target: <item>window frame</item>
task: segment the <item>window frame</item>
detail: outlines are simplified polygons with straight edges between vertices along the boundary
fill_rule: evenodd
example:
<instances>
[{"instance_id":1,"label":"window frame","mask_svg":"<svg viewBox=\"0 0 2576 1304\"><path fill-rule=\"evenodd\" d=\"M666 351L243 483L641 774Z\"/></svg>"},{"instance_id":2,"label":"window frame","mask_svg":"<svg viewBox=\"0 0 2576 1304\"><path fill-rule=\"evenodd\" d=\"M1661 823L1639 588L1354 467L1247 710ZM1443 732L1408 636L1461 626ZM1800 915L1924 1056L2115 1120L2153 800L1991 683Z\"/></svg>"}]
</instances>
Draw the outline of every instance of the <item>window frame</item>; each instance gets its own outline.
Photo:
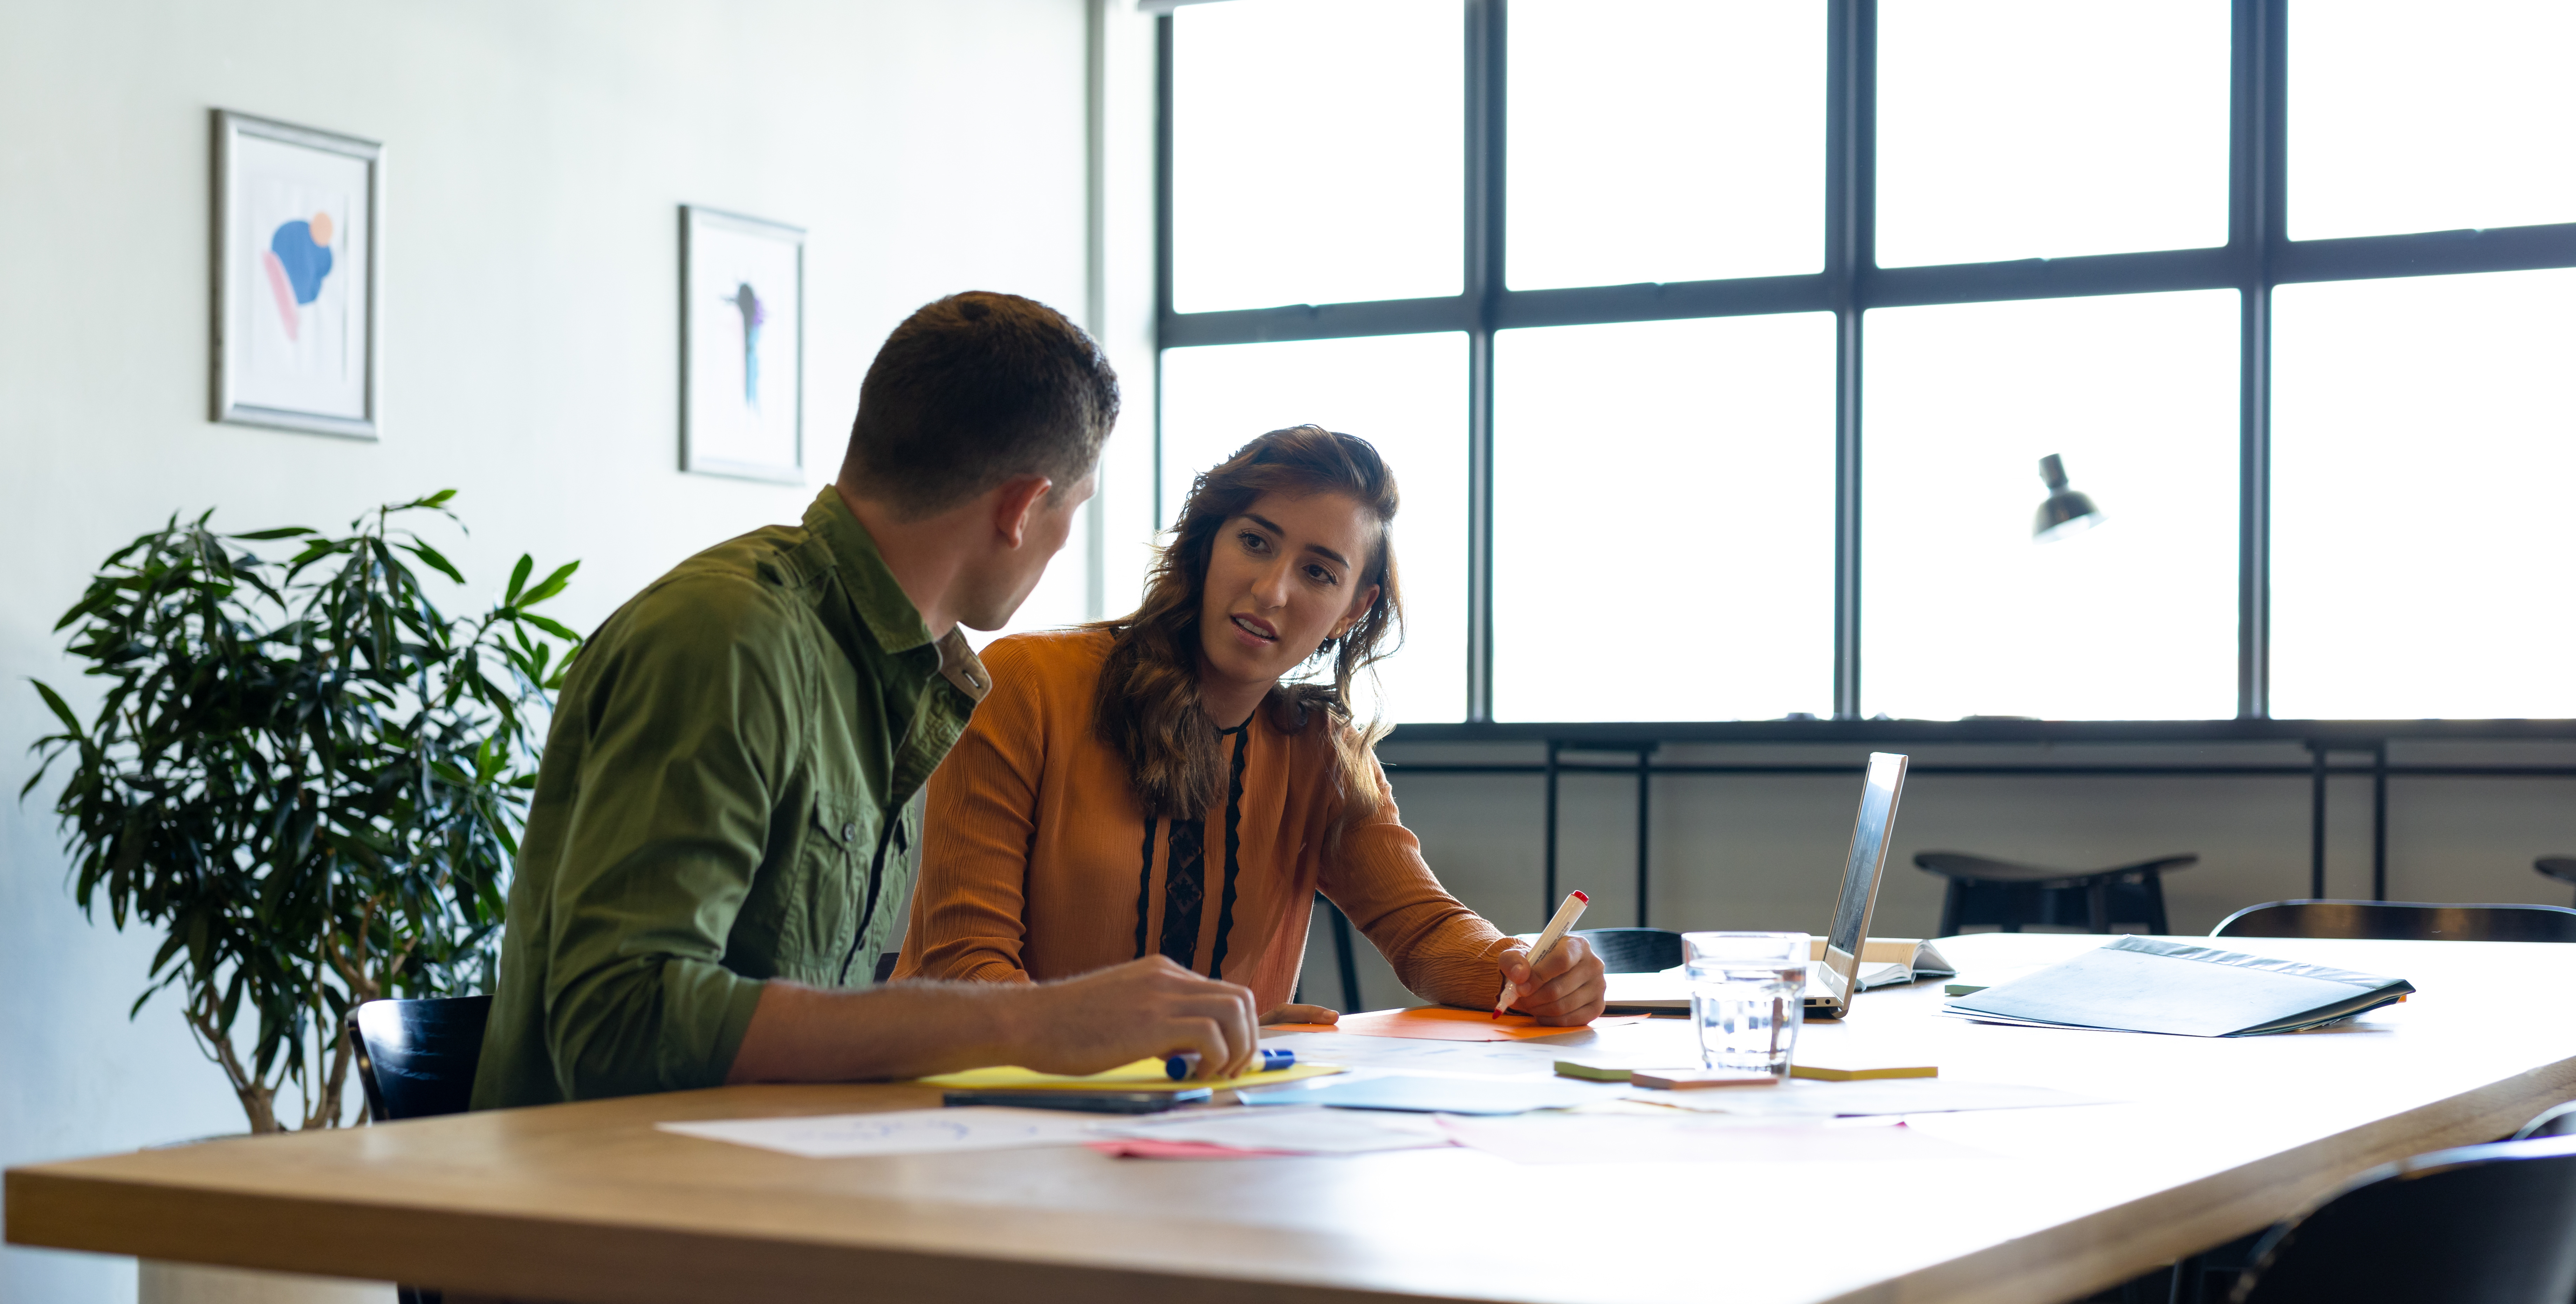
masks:
<instances>
[{"instance_id":1,"label":"window frame","mask_svg":"<svg viewBox=\"0 0 2576 1304\"><path fill-rule=\"evenodd\" d=\"M2049 735L2073 727L2106 737L2269 736L2269 663L2271 290L2280 284L2576 267L2576 223L2292 241L2285 227L2288 0L2233 0L2231 11L2227 244L2209 248L1893 268L1875 265L1877 0L1828 0L1825 262L1818 274L1518 291L1505 285L1508 0L1462 0L1465 76L1464 292L1456 296L1186 313L1173 311L1173 15L1158 17L1155 248L1157 353L1167 348L1461 330L1470 340L1467 699L1461 725L1404 725L1400 738L1603 737L1816 739L1860 721L1861 475L1866 312L1874 308L2207 289L2239 291L2239 489L2237 711L2232 720L2050 722ZM1813 722L1719 721L1618 725L1496 725L1493 721L1493 344L1500 329L1830 310L1837 320L1833 719ZM1909 722L1905 732L1931 738L2017 737L2033 731L1996 722ZM2405 722L2415 734L2565 732L2536 722ZM1162 523L1160 429L1156 430L1156 519Z\"/></svg>"}]
</instances>

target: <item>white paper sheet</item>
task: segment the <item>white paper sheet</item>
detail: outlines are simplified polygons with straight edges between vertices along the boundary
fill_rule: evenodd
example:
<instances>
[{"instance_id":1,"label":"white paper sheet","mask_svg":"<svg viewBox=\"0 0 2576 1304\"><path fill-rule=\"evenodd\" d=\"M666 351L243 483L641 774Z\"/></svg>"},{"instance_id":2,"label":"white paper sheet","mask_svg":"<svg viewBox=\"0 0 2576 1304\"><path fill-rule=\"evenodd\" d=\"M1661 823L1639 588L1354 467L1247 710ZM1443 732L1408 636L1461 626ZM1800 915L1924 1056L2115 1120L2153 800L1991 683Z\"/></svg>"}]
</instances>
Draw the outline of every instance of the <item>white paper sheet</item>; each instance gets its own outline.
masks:
<instances>
[{"instance_id":1,"label":"white paper sheet","mask_svg":"<svg viewBox=\"0 0 2576 1304\"><path fill-rule=\"evenodd\" d=\"M1280 1034L1262 1039L1263 1047L1294 1049L1300 1063L1314 1062L1411 1072L1436 1072L1493 1075L1552 1074L1555 1060L1576 1057L1576 1052L1552 1039L1514 1042L1444 1041L1322 1032ZM1583 1030L1568 1029L1569 1035Z\"/></svg>"},{"instance_id":2,"label":"white paper sheet","mask_svg":"<svg viewBox=\"0 0 2576 1304\"><path fill-rule=\"evenodd\" d=\"M2104 1100L2038 1086L1951 1081L1937 1078L1878 1080L1836 1083L1793 1079L1777 1087L1670 1091L1634 1089L1626 1097L1690 1110L1760 1117L1815 1117L1883 1115L2102 1104Z\"/></svg>"},{"instance_id":3,"label":"white paper sheet","mask_svg":"<svg viewBox=\"0 0 2576 1304\"><path fill-rule=\"evenodd\" d=\"M1449 1137L1427 1116L1342 1110L1303 1106L1220 1109L1093 1125L1098 1134L1177 1142L1195 1142L1246 1149L1288 1151L1312 1154L1340 1154L1449 1145Z\"/></svg>"},{"instance_id":4,"label":"white paper sheet","mask_svg":"<svg viewBox=\"0 0 2576 1304\"><path fill-rule=\"evenodd\" d=\"M1097 1135L1089 1130L1098 1116L1067 1112L979 1106L857 1114L659 1123L658 1130L811 1158L832 1158L971 1151L1079 1144Z\"/></svg>"}]
</instances>

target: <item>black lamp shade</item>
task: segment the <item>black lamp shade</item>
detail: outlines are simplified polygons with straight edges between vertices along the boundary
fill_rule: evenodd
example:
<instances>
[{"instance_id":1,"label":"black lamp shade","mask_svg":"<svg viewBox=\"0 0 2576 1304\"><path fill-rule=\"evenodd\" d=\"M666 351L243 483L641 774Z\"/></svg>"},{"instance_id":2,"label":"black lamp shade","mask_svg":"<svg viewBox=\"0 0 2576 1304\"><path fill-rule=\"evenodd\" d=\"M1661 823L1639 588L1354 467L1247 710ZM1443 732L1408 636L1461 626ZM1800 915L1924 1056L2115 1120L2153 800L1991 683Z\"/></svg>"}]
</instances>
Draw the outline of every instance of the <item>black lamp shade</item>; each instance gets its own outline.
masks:
<instances>
[{"instance_id":1,"label":"black lamp shade","mask_svg":"<svg viewBox=\"0 0 2576 1304\"><path fill-rule=\"evenodd\" d=\"M2085 531L2100 523L2103 517L2087 494L2071 489L2059 455L2051 454L2041 459L2039 469L2044 482L2052 493L2038 510L2033 531L2035 540L2043 542L2057 541Z\"/></svg>"}]
</instances>

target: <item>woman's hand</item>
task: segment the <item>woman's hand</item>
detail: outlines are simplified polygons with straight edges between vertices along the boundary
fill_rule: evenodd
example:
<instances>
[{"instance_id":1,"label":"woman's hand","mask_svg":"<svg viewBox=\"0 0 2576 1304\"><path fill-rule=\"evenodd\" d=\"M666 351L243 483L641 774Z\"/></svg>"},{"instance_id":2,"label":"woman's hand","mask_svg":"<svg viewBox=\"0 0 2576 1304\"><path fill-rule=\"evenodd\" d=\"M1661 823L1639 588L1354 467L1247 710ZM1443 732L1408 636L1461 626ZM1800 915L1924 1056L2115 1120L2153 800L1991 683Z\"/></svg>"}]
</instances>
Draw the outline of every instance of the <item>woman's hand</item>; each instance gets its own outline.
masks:
<instances>
[{"instance_id":1,"label":"woman's hand","mask_svg":"<svg viewBox=\"0 0 2576 1304\"><path fill-rule=\"evenodd\" d=\"M1539 1023L1552 1026L1581 1026L1602 1014L1606 1000L1606 978L1603 963L1583 938L1567 935L1535 968L1529 963L1525 949L1512 949L1500 958L1501 977L1512 984L1516 994L1510 1008L1532 1016Z\"/></svg>"},{"instance_id":2,"label":"woman's hand","mask_svg":"<svg viewBox=\"0 0 2576 1304\"><path fill-rule=\"evenodd\" d=\"M1261 1014L1260 1023L1265 1026L1277 1024L1335 1024L1338 1020L1338 1012L1325 1007L1290 1003L1276 1007Z\"/></svg>"}]
</instances>

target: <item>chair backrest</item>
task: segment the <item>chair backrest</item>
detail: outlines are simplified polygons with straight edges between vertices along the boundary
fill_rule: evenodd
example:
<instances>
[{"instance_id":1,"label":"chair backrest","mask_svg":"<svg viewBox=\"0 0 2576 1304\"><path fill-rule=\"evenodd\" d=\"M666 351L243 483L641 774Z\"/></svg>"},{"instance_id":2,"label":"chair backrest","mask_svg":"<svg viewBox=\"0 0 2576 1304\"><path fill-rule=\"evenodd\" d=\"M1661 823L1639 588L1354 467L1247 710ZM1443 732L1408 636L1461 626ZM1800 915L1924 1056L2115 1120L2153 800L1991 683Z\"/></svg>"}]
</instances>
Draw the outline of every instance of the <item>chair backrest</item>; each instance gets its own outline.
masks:
<instances>
[{"instance_id":1,"label":"chair backrest","mask_svg":"<svg viewBox=\"0 0 2576 1304\"><path fill-rule=\"evenodd\" d=\"M2514 1140L2568 1136L2576 1136L2576 1101L2570 1101L2553 1107L2534 1118L2515 1134Z\"/></svg>"},{"instance_id":2,"label":"chair backrest","mask_svg":"<svg viewBox=\"0 0 2576 1304\"><path fill-rule=\"evenodd\" d=\"M2576 1152L2576 1136L2471 1146L2419 1156L2367 1173L2318 1209L2267 1234L2255 1248L2252 1267L2237 1284L2235 1304L2319 1304L2366 1300L2382 1304L2536 1304L2576 1297Z\"/></svg>"},{"instance_id":3,"label":"chair backrest","mask_svg":"<svg viewBox=\"0 0 2576 1304\"><path fill-rule=\"evenodd\" d=\"M2210 936L2546 942L2576 942L2576 908L2513 904L2447 904L2327 900L2285 900L2249 907L2224 919Z\"/></svg>"},{"instance_id":4,"label":"chair backrest","mask_svg":"<svg viewBox=\"0 0 2576 1304\"><path fill-rule=\"evenodd\" d=\"M468 1108L492 998L480 995L459 998L369 1001L349 1012L346 1028L372 1121L387 1121L461 1113Z\"/></svg>"},{"instance_id":5,"label":"chair backrest","mask_svg":"<svg viewBox=\"0 0 2576 1304\"><path fill-rule=\"evenodd\" d=\"M1656 972L1683 964L1681 933L1651 928L1606 928L1574 931L1572 935L1583 938L1601 958L1606 972L1617 973Z\"/></svg>"}]
</instances>

